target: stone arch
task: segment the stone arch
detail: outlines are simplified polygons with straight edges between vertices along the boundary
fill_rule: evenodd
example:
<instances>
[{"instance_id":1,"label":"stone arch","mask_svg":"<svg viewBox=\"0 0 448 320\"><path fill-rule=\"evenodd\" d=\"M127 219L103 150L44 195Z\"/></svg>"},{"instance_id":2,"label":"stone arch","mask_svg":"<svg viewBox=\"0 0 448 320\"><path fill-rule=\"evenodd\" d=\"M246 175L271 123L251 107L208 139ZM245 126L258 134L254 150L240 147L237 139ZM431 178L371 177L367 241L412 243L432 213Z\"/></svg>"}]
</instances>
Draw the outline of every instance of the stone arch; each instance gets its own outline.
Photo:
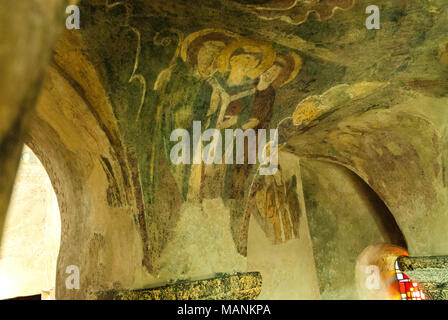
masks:
<instances>
[{"instance_id":1,"label":"stone arch","mask_svg":"<svg viewBox=\"0 0 448 320\"><path fill-rule=\"evenodd\" d=\"M131 171L132 150L125 150L120 142L113 113L108 107L106 98L98 96L101 87L92 68L82 56L78 56L79 62L78 66L84 70L84 80L91 86L86 93L80 83L69 74L75 70L65 69L64 63L56 55L51 64L39 98L36 111L32 116L31 127L25 138L25 142L33 149L47 170L58 198L61 216L61 246L57 265L56 298L95 298L99 291L119 287L131 288L142 285L143 278L148 276L144 267L145 247L141 237L147 234L142 231L142 208L139 204L139 183L138 171ZM80 290L67 290L65 284L66 268L72 264L80 269ZM56 52L67 53L65 45L71 45L62 38L57 47ZM96 98L93 107L91 99Z\"/></svg>"},{"instance_id":2,"label":"stone arch","mask_svg":"<svg viewBox=\"0 0 448 320\"><path fill-rule=\"evenodd\" d=\"M301 158L286 152L280 152L280 169L285 171L287 175L294 174L299 177L299 199L301 203L299 217L299 237L280 242L269 237L269 231L264 228L260 219L255 219L256 212L252 212L247 234L248 244L247 256L249 270L260 270L264 280L261 295L272 296L279 298L294 297L298 299L316 299L321 297L327 299L342 297L352 299L357 299L357 284L355 280L355 270L357 258L366 247L379 244L388 244L408 248L403 234L394 217L382 200L356 173L337 163L310 158Z\"/></svg>"},{"instance_id":3,"label":"stone arch","mask_svg":"<svg viewBox=\"0 0 448 320\"><path fill-rule=\"evenodd\" d=\"M56 196L47 173L37 157L28 146L24 145L6 218L0 248L0 299L14 299L21 297L41 299L45 300L54 298L54 290L56 271L56 263L59 250L60 232L60 216Z\"/></svg>"}]
</instances>

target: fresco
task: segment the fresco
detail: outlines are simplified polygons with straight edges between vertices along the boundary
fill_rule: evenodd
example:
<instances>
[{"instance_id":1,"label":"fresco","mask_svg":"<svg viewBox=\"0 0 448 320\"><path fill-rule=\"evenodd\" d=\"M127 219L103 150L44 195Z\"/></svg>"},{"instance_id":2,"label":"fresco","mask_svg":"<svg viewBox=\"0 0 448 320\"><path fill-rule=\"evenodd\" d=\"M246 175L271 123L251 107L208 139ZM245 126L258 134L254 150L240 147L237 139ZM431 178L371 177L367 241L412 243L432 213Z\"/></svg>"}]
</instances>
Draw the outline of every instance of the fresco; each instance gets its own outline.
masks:
<instances>
[{"instance_id":1,"label":"fresco","mask_svg":"<svg viewBox=\"0 0 448 320\"><path fill-rule=\"evenodd\" d=\"M169 140L170 133L177 128L184 128L191 133L193 120L201 121L202 129L216 128L222 131L229 128L258 129L279 128L280 140L283 150L288 151L287 141L299 131L314 126L349 103L360 101L386 87L394 77L391 71L405 69L409 61L404 54L371 63L376 55L357 54L362 47L369 52L369 39L375 35L361 26L365 18L364 4L343 0L339 1L263 1L255 3L225 1L220 4L228 13L240 10L248 14L241 23L225 23L225 17L212 10L198 16L186 2L178 1L169 6L157 1L145 6L139 1L128 3L118 1L92 4L81 2L84 9L95 13L88 17L82 32L84 40L90 49L89 55L105 57L101 73L114 107L114 112L123 130L125 145L135 146L145 219L143 228L148 235L148 253L155 264L179 218L179 210L184 202L200 202L204 199L222 198L231 212L232 233L238 252L245 254L244 236L249 216L253 213L274 242L280 242L296 237L299 212L297 198L292 190L299 181L297 177L257 177L257 166L248 164L227 166L212 164L173 165L169 159L170 150L175 143ZM408 83L418 91L428 87L423 81L414 79ZM404 35L398 41L404 45L419 33L416 25L406 40ZM389 22L384 22L384 33L398 32ZM311 31L324 23L326 31L317 36ZM406 4L397 4L392 14L400 15L397 10L405 10ZM343 28L334 29L341 18L349 22ZM443 47L440 43L440 59L444 62ZM101 39L94 36L99 32L103 33ZM425 6L419 2L413 6ZM155 229L159 235L154 238Z\"/></svg>"},{"instance_id":2,"label":"fresco","mask_svg":"<svg viewBox=\"0 0 448 320\"><path fill-rule=\"evenodd\" d=\"M107 286L139 286L178 279L187 279L224 272L244 272L252 258L248 249L249 229L273 252L295 244L310 253L305 260L312 263L322 298L353 298L356 259L366 247L379 243L401 246L413 255L446 255L447 140L448 5L445 0L376 1L380 14L380 29L367 27L369 0L260 0L158 1L82 0L78 2L82 17L80 30L64 30L54 50L45 82L34 80L43 86L31 132L27 134L11 112L8 122L42 159L55 186L65 223L59 265L92 254L93 260L83 259L85 269L94 269L93 275L82 274L93 287L109 278ZM265 154L278 156L278 170L272 175L261 175L264 165L249 158L250 139L243 143L244 163L225 164L228 153L238 154L236 144L216 144L230 130L253 130L255 145L267 139ZM174 163L172 155L182 136L172 139L172 133L179 129L194 142L181 151L194 161ZM139 270L135 274L107 264L115 256ZM8 158L9 175L4 190L10 189L15 162ZM80 240L80 247L89 249L79 255L71 246L73 239ZM204 159L203 149L212 161L195 163L194 158ZM127 275L116 285L112 279L120 273ZM271 132L278 132L278 145L273 142ZM8 137L5 147L17 141ZM200 123L199 134L195 134L195 124Z\"/></svg>"}]
</instances>

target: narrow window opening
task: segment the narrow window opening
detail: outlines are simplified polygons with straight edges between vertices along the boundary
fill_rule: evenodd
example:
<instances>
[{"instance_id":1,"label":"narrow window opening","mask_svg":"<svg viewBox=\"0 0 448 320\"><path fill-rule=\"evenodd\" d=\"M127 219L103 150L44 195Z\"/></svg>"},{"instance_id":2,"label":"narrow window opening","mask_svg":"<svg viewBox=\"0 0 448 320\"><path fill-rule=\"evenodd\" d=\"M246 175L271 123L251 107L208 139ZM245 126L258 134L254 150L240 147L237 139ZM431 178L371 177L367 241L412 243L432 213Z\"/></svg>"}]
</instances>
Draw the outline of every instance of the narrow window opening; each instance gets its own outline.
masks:
<instances>
[{"instance_id":1,"label":"narrow window opening","mask_svg":"<svg viewBox=\"0 0 448 320\"><path fill-rule=\"evenodd\" d=\"M417 282L410 280L408 276L399 269L398 262L395 262L395 268L400 294L401 296L401 300L426 300L424 292L420 290L419 285Z\"/></svg>"}]
</instances>

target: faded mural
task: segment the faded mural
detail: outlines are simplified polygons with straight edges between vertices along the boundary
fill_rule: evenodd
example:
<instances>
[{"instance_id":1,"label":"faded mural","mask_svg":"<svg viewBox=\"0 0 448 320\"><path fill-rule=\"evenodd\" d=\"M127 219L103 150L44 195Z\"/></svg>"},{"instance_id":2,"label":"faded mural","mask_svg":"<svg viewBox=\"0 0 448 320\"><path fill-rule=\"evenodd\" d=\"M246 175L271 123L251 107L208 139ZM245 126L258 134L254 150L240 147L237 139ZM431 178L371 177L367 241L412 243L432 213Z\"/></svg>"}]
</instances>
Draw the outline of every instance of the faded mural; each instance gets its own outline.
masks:
<instances>
[{"instance_id":1,"label":"faded mural","mask_svg":"<svg viewBox=\"0 0 448 320\"><path fill-rule=\"evenodd\" d=\"M47 167L57 193L63 219L90 221L90 228L64 226L59 265L68 264L82 256L95 256L95 262L81 262L95 273L82 275L90 285L88 295L97 289L134 288L181 279L195 279L221 273L245 272L248 266L260 266L264 249L258 247L251 236L266 247L265 251L278 253L275 275L266 270L263 297L272 298L285 261L285 273L293 272L301 257L313 267L308 271L318 289L312 298L357 298L355 279L356 261L366 247L383 243L398 246L415 255L447 255L447 147L448 4L445 0L375 1L381 12L381 29L371 31L365 27L367 0L277 0L145 1L81 0L82 24L78 32L65 31L56 46L31 133L26 138ZM216 127L223 136L227 129L279 129L279 170L273 175L260 175L260 164L172 164L169 153L177 142L169 138L174 129L183 128L192 135L194 121L200 121L202 131ZM106 263L111 259L121 259L139 271L132 273ZM66 110L58 115L55 99L66 95L83 107L65 101ZM86 251L80 255L69 250L71 239L80 239ZM74 199L82 204L75 214L69 205ZM45 144L46 134L54 139L54 146ZM58 171L76 179L60 179ZM124 225L118 233L113 223Z\"/></svg>"},{"instance_id":2,"label":"faded mural","mask_svg":"<svg viewBox=\"0 0 448 320\"><path fill-rule=\"evenodd\" d=\"M258 165L172 165L168 154L175 143L168 139L175 128L191 130L193 121L201 121L202 129L216 128L222 131L229 128L256 129L279 128L281 152L293 153L301 157L338 163L353 172L377 194L400 224L408 225L409 212L417 210L437 210L433 198L438 187L430 180L439 176L439 169L425 175L415 183L395 185L408 173L429 170L418 150L425 134L434 144L436 133L423 124L430 115L421 116L406 110L410 104L422 109L414 101L443 98L438 87L443 86L444 50L445 37L437 24L446 7L442 2L411 1L395 3L382 2L382 32L367 30L364 25L366 1L291 1L221 1L198 5L183 1L163 2L81 2L82 10L90 12L81 31L90 59L102 58L97 67L112 104L124 141L138 167L134 173L136 198L140 209L138 220L146 249L145 267L153 274L170 267L167 244L183 234L208 232L194 219L181 222L190 210L205 214L204 202L218 201L211 206L229 215L228 226L238 255L246 255L248 225L251 215L274 244L300 237L299 222L303 214L300 203L305 201L311 224L318 216L310 212L313 190L320 187L297 174L285 175L282 166L276 175L263 177L257 174ZM402 195L416 193L419 203L403 199L390 190L403 190ZM413 245L403 241L401 231L394 229L397 245ZM319 225L311 225L311 237L319 237ZM424 135L405 132L415 126L425 131ZM401 160L406 158L406 169L393 169ZM303 195L298 190L298 185L305 190Z\"/></svg>"}]
</instances>

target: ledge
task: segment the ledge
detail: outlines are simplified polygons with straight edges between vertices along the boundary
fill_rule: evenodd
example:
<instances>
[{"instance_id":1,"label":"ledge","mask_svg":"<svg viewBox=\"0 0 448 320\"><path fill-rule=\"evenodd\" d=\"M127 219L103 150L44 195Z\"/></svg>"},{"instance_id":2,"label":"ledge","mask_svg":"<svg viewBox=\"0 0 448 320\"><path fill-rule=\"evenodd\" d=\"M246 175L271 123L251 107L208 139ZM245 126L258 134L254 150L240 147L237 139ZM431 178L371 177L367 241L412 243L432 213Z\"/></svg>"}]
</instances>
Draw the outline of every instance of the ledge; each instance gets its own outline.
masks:
<instances>
[{"instance_id":1,"label":"ledge","mask_svg":"<svg viewBox=\"0 0 448 320\"><path fill-rule=\"evenodd\" d=\"M253 300L261 293L262 277L259 272L247 272L249 273L225 274L218 274L213 278L203 280L185 281L179 281L175 283L153 288L133 290L114 290L103 292L98 295L98 299L115 300Z\"/></svg>"}]
</instances>

